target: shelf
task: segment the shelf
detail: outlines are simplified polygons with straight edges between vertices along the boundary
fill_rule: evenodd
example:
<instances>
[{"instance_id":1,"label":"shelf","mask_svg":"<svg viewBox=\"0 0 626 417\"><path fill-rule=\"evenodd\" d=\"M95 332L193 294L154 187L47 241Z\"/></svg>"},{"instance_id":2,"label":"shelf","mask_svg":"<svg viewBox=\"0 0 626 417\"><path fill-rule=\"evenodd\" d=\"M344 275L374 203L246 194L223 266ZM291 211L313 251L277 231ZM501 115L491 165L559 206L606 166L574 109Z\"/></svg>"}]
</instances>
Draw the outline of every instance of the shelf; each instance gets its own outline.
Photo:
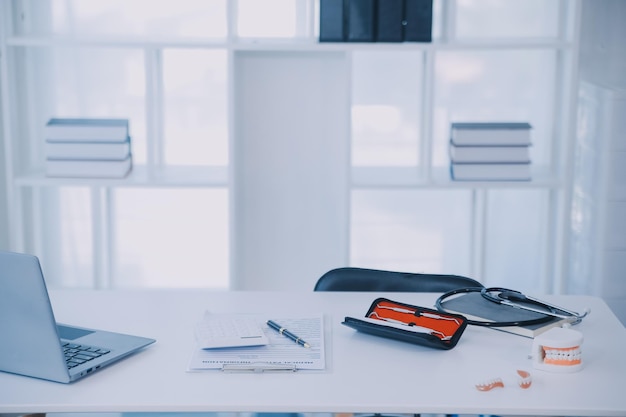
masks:
<instances>
[{"instance_id":1,"label":"shelf","mask_svg":"<svg viewBox=\"0 0 626 417\"><path fill-rule=\"evenodd\" d=\"M177 38L155 37L139 37L85 36L77 37L53 35L45 36L29 36L10 36L6 42L9 46L32 47L100 47L135 48L186 48L229 49L243 51L356 51L362 50L381 51L398 50L402 51L451 50L545 49L564 49L572 47L572 43L555 38L476 40L443 41L439 40L424 43L413 42L319 42L315 39L308 38L266 39L239 39L229 40L225 38Z\"/></svg>"},{"instance_id":2,"label":"shelf","mask_svg":"<svg viewBox=\"0 0 626 417\"><path fill-rule=\"evenodd\" d=\"M109 47L132 48L165 48L169 47L190 48L224 48L229 44L224 38L178 38L127 36L122 37L118 36L84 36L78 37L55 35L29 35L27 36L14 36L7 39L6 44L10 46L35 47Z\"/></svg>"},{"instance_id":3,"label":"shelf","mask_svg":"<svg viewBox=\"0 0 626 417\"><path fill-rule=\"evenodd\" d=\"M228 168L220 166L214 167L187 167L181 166L149 169L144 165L136 165L128 176L121 179L109 178L48 178L43 171L18 176L14 179L17 186L26 187L69 186L123 187L228 187Z\"/></svg>"},{"instance_id":4,"label":"shelf","mask_svg":"<svg viewBox=\"0 0 626 417\"><path fill-rule=\"evenodd\" d=\"M534 188L550 189L561 187L560 183L546 168L536 167L533 171L533 181L454 181L449 178L449 172L447 168L433 168L430 180L421 175L418 167L357 167L352 169L352 188L359 189L393 188L398 189L451 189ZM70 186L131 187L228 187L228 167L177 167L155 168L150 172L146 166L139 165L134 167L128 177L120 179L80 178L47 178L44 172L36 172L18 176L15 180L16 185L23 187Z\"/></svg>"},{"instance_id":5,"label":"shelf","mask_svg":"<svg viewBox=\"0 0 626 417\"><path fill-rule=\"evenodd\" d=\"M449 169L442 167L433 168L430 180L421 174L417 167L358 167L352 169L352 184L355 189L398 188L433 189L494 189L498 188L515 189L558 189L562 184L546 167L533 167L532 173L533 181L455 181L450 178Z\"/></svg>"},{"instance_id":6,"label":"shelf","mask_svg":"<svg viewBox=\"0 0 626 417\"><path fill-rule=\"evenodd\" d=\"M208 244L231 248L224 255L226 273L236 285L254 287L258 275L277 277L283 287L293 280L284 267L277 271L266 261L278 253L301 270L316 274L318 266L367 262L433 266L432 259L390 249L387 253L361 251L355 256L351 248L369 245L354 239L378 239L396 231L392 228L378 229L377 218L355 218L362 213L384 210L387 223L409 222L409 238L428 239L418 215L405 221L405 206L377 206L377 199L361 199L359 194L397 194L398 201L433 194L442 196L424 210L438 210L444 215L460 213L457 224L432 224L442 243L440 252L463 245L463 263L472 275L483 276L498 266L485 254L500 242L501 235L492 229L491 203L517 216L527 208L508 205L509 201L528 201L530 230L523 243L563 254L561 235L569 197L570 136L575 130L572 112L559 110L576 104L576 60L579 43L578 6L562 6L549 24L573 29L550 37L508 37L459 38L454 6L439 16L433 42L319 42L314 32L319 10L299 8L299 37L267 38L238 38L238 5L228 3L221 37L136 34L76 34L68 24L55 34L33 22L53 23L50 11L6 1L0 8L7 11L0 41L0 77L9 87L3 95L3 119L12 121L4 130L10 246L55 249L59 227L49 227L68 213L47 210L48 202L72 197L75 191L92 193L90 234L63 243L69 247L91 239L94 256L94 283L116 282L115 254L121 250L109 236L119 219L134 215L135 207L116 206L115 192L156 192L165 202L172 194L220 194L220 217L225 209L229 222ZM82 115L119 113L115 106L120 101L142 119L144 137L139 160L127 178L51 178L46 176L41 125L50 112L65 108ZM451 181L445 154L441 152L446 126L455 114L498 119L519 113L538 125L536 163L553 164L547 169L533 166L532 181ZM197 160L171 146L171 132L196 129L195 120L205 112L219 105L221 139L229 154L221 166L163 166L165 160ZM467 82L490 85L499 92L507 79L525 79L533 94L514 100L498 94L488 100L471 100L475 89L439 68L442 61L451 71L473 60L481 64L481 72L469 74ZM139 66L108 79L113 87L106 103L96 107L103 93L86 91L83 84L98 81L103 74L82 61L108 58L107 51L129 61L140 58ZM391 159L401 150L393 145L395 137L410 141L412 166L351 166L351 153L375 152L379 143L392 147ZM353 105L398 106L398 130L387 129L397 116L381 112L380 120L352 121ZM207 79L172 64L206 59L202 66L211 73ZM543 288L552 281L551 258L528 267L538 269ZM51 81L69 82L71 105L48 88ZM65 57L75 66L70 76L47 65ZM506 75L514 57L527 64L514 78ZM307 240L295 246L293 236L306 218ZM542 25L523 34L557 33ZM398 78L378 85L368 81L390 75ZM163 118L175 105L184 117ZM556 103L539 113L532 107L537 103ZM129 237L142 244L143 237L128 230ZM445 255L436 259L443 267L451 265ZM168 53L176 51L188 53L183 60ZM124 89L129 80L140 96ZM90 102L95 104L74 108L72 102ZM460 201L452 207L438 208L449 201ZM476 25L472 33L491 33ZM394 65L403 65L403 71L394 71ZM214 84L220 95L212 98ZM22 67L35 69L23 74Z\"/></svg>"}]
</instances>

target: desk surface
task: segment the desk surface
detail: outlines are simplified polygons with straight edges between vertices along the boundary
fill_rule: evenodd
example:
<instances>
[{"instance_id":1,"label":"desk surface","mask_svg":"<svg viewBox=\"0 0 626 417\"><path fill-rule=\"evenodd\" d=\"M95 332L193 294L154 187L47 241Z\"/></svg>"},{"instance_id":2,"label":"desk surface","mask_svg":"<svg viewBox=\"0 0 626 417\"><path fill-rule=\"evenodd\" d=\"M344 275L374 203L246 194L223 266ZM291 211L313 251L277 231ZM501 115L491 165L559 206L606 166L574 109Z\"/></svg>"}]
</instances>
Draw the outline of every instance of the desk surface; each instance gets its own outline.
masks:
<instances>
[{"instance_id":1,"label":"desk surface","mask_svg":"<svg viewBox=\"0 0 626 417\"><path fill-rule=\"evenodd\" d=\"M584 369L578 373L562 374L534 370L529 357L532 339L469 325L455 349L442 351L362 334L340 324L345 316L362 316L376 296L431 308L438 294L404 293L400 294L287 292L221 292L177 290L171 291L92 291L66 290L50 292L57 320L77 325L137 334L157 339L157 344L69 386L0 372L0 412L194 412L198 411L447 413L626 416L626 350L626 330L600 298L582 296L546 297L563 307L579 311L590 306L592 313L576 328L584 333L583 353ZM271 315L325 314L327 337L327 369L323 371L303 371L287 374L231 374L214 371L195 373L185 372L194 344L193 327L206 309L217 312L251 312ZM486 378L499 376L512 383L503 388L480 393L474 385ZM515 385L516 369L529 369L533 377L533 386L525 391Z\"/></svg>"}]
</instances>

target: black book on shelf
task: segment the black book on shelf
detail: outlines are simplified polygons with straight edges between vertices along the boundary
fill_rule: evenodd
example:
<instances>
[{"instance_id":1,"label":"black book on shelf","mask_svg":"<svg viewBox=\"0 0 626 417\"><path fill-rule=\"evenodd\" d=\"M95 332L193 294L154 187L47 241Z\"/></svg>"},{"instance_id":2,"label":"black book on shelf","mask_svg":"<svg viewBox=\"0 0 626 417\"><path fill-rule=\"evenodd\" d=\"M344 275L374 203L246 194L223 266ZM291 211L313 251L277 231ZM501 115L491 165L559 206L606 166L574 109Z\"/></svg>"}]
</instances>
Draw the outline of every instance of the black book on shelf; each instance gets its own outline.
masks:
<instances>
[{"instance_id":1,"label":"black book on shelf","mask_svg":"<svg viewBox=\"0 0 626 417\"><path fill-rule=\"evenodd\" d=\"M348 29L347 40L351 42L371 42L375 41L375 0L346 0L348 3Z\"/></svg>"},{"instance_id":2,"label":"black book on shelf","mask_svg":"<svg viewBox=\"0 0 626 417\"><path fill-rule=\"evenodd\" d=\"M403 42L403 37L404 5L404 0L378 0L376 7L376 41L381 42Z\"/></svg>"},{"instance_id":3,"label":"black book on shelf","mask_svg":"<svg viewBox=\"0 0 626 417\"><path fill-rule=\"evenodd\" d=\"M404 41L428 42L432 42L432 24L433 4L433 0L405 0L404 37Z\"/></svg>"},{"instance_id":4,"label":"black book on shelf","mask_svg":"<svg viewBox=\"0 0 626 417\"><path fill-rule=\"evenodd\" d=\"M347 22L346 5L346 0L320 0L320 25L319 42L342 42L346 40L346 28Z\"/></svg>"}]
</instances>

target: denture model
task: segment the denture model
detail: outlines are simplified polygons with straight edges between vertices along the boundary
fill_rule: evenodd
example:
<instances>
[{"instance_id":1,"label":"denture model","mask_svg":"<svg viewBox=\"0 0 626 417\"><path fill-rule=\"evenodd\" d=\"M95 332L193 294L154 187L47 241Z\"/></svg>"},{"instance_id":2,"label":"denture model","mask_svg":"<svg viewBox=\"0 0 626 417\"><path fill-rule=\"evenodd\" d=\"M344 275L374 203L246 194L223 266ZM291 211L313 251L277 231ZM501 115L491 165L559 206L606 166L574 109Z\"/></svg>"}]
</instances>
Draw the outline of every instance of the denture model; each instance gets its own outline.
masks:
<instances>
[{"instance_id":1,"label":"denture model","mask_svg":"<svg viewBox=\"0 0 626 417\"><path fill-rule=\"evenodd\" d=\"M547 371L567 373L579 371L583 367L581 347L583 340L583 336L581 332L575 330L563 328L553 328L545 332L534 338L532 352L533 364L534 368Z\"/></svg>"},{"instance_id":2,"label":"denture model","mask_svg":"<svg viewBox=\"0 0 626 417\"><path fill-rule=\"evenodd\" d=\"M478 383L475 385L476 389L480 391L489 391L495 388L504 388L504 384L501 378L492 378L492 379Z\"/></svg>"},{"instance_id":3,"label":"denture model","mask_svg":"<svg viewBox=\"0 0 626 417\"><path fill-rule=\"evenodd\" d=\"M499 377L493 378L479 382L475 386L478 391L489 391L495 388L504 388L505 386L504 381ZM517 370L518 379L517 382L519 387L523 389L528 389L532 384L532 379L531 375L528 371L522 370Z\"/></svg>"},{"instance_id":4,"label":"denture model","mask_svg":"<svg viewBox=\"0 0 626 417\"><path fill-rule=\"evenodd\" d=\"M532 379L531 375L528 371L522 370L517 370L518 378L518 384L520 388L525 389L529 389L532 384Z\"/></svg>"}]
</instances>

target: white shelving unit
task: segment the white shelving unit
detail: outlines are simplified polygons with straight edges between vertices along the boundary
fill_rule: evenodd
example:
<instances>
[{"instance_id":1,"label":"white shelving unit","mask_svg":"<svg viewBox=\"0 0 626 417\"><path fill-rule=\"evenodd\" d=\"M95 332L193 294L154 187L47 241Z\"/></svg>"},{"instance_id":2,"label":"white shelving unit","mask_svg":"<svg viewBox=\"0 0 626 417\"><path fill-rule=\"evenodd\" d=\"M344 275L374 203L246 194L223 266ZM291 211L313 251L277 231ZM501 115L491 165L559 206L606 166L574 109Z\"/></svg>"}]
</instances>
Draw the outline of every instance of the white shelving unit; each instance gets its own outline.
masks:
<instances>
[{"instance_id":1,"label":"white shelving unit","mask_svg":"<svg viewBox=\"0 0 626 417\"><path fill-rule=\"evenodd\" d=\"M310 289L312 279L331 267L349 263L349 212L351 191L361 189L391 189L468 190L473 193L473 222L472 274L479 278L484 271L485 226L487 194L492 190L545 189L551 197L546 217L545 240L550 260L544 267L543 290L552 291L562 263L553 259L565 255L562 239L563 216L568 214L566 190L571 181L568 174L571 166L570 139L574 131L575 87L577 52L577 27L571 39L562 23L558 39L473 41L437 40L431 43L317 43L311 29L306 39L278 41L237 39L231 32L227 40L201 39L180 39L35 36L14 35L11 4L5 0L0 5L4 17L0 37L0 62L6 174L8 191L11 245L14 250L23 250L27 240L37 248L40 225L32 222L32 208L37 206L37 193L44 187L89 186L98 203L93 210L99 233L105 233L110 204L107 191L121 187L223 188L229 190L231 197L231 280L233 288ZM25 115L15 113L13 104L21 92L12 58L33 49L60 48L116 48L141 50L146 58L147 97L153 100L146 104L148 135L148 164L136 166L128 178L122 180L46 178L36 154L23 154L23 149L37 149L33 136L23 129L29 124L22 119ZM447 170L432 165L433 131L433 86L435 82L434 62L437 54L446 51L511 51L515 50L545 50L558 54L556 73L563 75L561 84L555 90L554 104L556 119L553 133L551 166L537 167L531 182L467 182L451 181ZM260 128L266 127L263 117L271 115L270 106L255 114L244 102L257 98L254 92L237 90L242 82L263 82L253 77L254 57L261 57L259 63L277 69L310 58L319 65L327 62L335 77L328 85L339 87L339 91L327 88L317 100L320 106L328 96L339 101L333 103L342 118L333 121L331 127L307 119L307 138L330 134L342 138L339 143L322 142L311 154L298 156L295 164L333 164L331 172L341 178L330 188L309 189L314 198L333 199L331 213L315 221L320 223L329 222L333 227L306 244L279 244L256 255L248 242L258 243L269 230L248 227L257 219L246 205L251 201L258 206L264 201L251 185L278 184L275 180L250 169L272 160L261 148L255 148L244 128L249 123ZM350 167L350 81L352 54L361 51L396 51L422 54L424 63L422 85L423 120L421 124L420 162L418 167ZM162 104L159 94L159 55L164 48L184 49L193 48L227 51L228 60L229 143L230 153L229 166L184 167L166 166L160 160L162 128L157 121ZM96 235L96 286L109 287L107 239ZM287 268L269 264L263 260L279 254L299 261L304 276L312 277L302 283L294 283ZM328 241L338 242L331 251L305 265L300 253L311 254L324 247ZM324 79L302 91L312 93L324 87ZM323 146L332 146L337 158L329 158L323 151ZM287 111L305 103L302 99L294 105L280 106L281 111ZM281 74L264 81L278 85ZM228 19L233 28L234 14L231 6ZM27 206L24 200L27 191L33 195ZM255 285L257 277L263 277L264 285ZM346 81L342 88L337 82L342 77ZM273 140L279 146L284 137Z\"/></svg>"}]
</instances>

